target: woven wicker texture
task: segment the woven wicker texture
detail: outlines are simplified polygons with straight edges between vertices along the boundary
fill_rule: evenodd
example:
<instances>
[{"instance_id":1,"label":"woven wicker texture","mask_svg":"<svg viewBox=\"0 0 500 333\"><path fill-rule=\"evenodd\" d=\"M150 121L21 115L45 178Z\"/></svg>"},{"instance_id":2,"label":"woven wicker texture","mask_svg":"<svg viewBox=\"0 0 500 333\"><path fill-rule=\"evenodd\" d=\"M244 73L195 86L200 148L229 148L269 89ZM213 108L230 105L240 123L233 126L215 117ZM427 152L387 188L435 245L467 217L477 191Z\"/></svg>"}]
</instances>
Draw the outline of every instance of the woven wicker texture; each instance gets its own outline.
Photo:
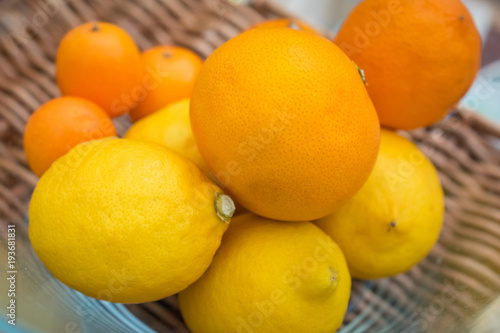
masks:
<instances>
[{"instance_id":1,"label":"woven wicker texture","mask_svg":"<svg viewBox=\"0 0 500 333\"><path fill-rule=\"evenodd\" d=\"M403 133L417 143L438 168L446 196L446 210L445 225L439 242L423 262L406 274L377 281L354 281L353 295L342 332L451 332L468 331L472 316L497 298L500 290L500 151L493 148L493 142L500 137L500 130L472 113L463 110L454 112L452 116L430 128ZM27 209L31 192L38 181L28 168L22 148L22 135L25 124L31 113L44 102L60 94L54 80L55 72L54 60L59 40L72 27L89 20L102 20L116 23L128 31L141 49L160 44L175 44L190 48L205 58L218 46L244 29L267 17L287 15L280 8L267 1L252 1L248 5L236 0L231 3L215 0L115 0L107 1L85 0L21 1L3 1L0 6L0 224L15 223L21 230L26 230ZM158 302L128 306L132 313L158 332L188 332L180 317L175 296ZM116 121L119 132L123 133L129 124L128 119L124 117Z\"/></svg>"}]
</instances>

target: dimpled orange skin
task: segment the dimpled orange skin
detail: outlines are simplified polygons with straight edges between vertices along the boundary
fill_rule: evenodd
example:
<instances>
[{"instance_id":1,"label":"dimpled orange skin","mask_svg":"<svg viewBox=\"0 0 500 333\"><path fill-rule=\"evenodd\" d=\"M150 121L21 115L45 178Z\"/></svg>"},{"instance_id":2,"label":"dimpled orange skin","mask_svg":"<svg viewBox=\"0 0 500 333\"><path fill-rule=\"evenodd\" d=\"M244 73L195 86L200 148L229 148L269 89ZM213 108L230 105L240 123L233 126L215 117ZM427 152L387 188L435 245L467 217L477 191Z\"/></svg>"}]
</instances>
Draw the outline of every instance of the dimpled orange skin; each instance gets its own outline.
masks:
<instances>
[{"instance_id":1,"label":"dimpled orange skin","mask_svg":"<svg viewBox=\"0 0 500 333\"><path fill-rule=\"evenodd\" d=\"M365 0L350 14L334 40L358 66L365 71L368 91L377 111L382 125L397 129L411 129L429 125L443 118L468 90L480 68L481 50L480 36L468 10L459 0L402 0L398 2L383 0ZM385 14L376 19L374 13ZM361 30L368 38L363 41ZM379 28L378 33L376 27L377 23ZM387 17L383 21L380 17Z\"/></svg>"},{"instance_id":2,"label":"dimpled orange skin","mask_svg":"<svg viewBox=\"0 0 500 333\"><path fill-rule=\"evenodd\" d=\"M172 103L191 96L192 91L196 77L202 65L202 59L195 53L185 48L174 46L158 46L145 51L142 56L142 65L144 72L143 77L151 77L145 98L139 101L136 108L130 111L130 116L134 122ZM154 70L154 76L150 73Z\"/></svg>"},{"instance_id":3,"label":"dimpled orange skin","mask_svg":"<svg viewBox=\"0 0 500 333\"><path fill-rule=\"evenodd\" d=\"M76 27L67 33L60 43L56 59L56 73L58 85L63 95L79 96L87 99L99 105L113 118L129 111L132 106L125 97L134 94L134 89L140 88L141 62L139 50L130 36L121 28L113 24L100 22L89 22Z\"/></svg>"},{"instance_id":4,"label":"dimpled orange skin","mask_svg":"<svg viewBox=\"0 0 500 333\"><path fill-rule=\"evenodd\" d=\"M256 28L266 28L285 27L292 28L303 31L318 35L321 35L321 33L312 27L301 20L294 18L280 18L276 19L272 19L263 21L249 28L248 30Z\"/></svg>"},{"instance_id":5,"label":"dimpled orange skin","mask_svg":"<svg viewBox=\"0 0 500 333\"><path fill-rule=\"evenodd\" d=\"M80 143L105 137L116 136L116 131L110 118L104 110L95 104L82 98L66 96L50 100L35 111L28 121L24 133L24 148L28 164L35 174L40 177L50 166L53 162Z\"/></svg>"},{"instance_id":6,"label":"dimpled orange skin","mask_svg":"<svg viewBox=\"0 0 500 333\"><path fill-rule=\"evenodd\" d=\"M336 45L322 37L287 28L262 28L248 31L230 40L215 51L205 62L198 77L191 100L190 115L194 136L203 157L217 178L245 208L265 217L288 221L300 221L316 219L329 214L358 191L370 174L378 152L380 130L377 116L356 67Z\"/></svg>"}]
</instances>

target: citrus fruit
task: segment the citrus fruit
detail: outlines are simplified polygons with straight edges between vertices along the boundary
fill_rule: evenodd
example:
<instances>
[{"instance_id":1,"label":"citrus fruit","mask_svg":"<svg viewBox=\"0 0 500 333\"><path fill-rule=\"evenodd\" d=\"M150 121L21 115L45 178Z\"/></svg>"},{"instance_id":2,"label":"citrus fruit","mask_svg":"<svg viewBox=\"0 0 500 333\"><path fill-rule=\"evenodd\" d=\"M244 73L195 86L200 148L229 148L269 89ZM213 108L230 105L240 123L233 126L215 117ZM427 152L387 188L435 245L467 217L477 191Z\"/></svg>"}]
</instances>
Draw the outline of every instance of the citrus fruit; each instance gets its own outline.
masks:
<instances>
[{"instance_id":1,"label":"citrus fruit","mask_svg":"<svg viewBox=\"0 0 500 333\"><path fill-rule=\"evenodd\" d=\"M189 99L184 99L180 101L175 102L144 118L133 124L127 132L124 137L127 138L152 142L162 144L186 157L194 163L204 171L209 173L209 170L202 158L197 147L191 130L189 114Z\"/></svg>"},{"instance_id":2,"label":"citrus fruit","mask_svg":"<svg viewBox=\"0 0 500 333\"><path fill-rule=\"evenodd\" d=\"M137 105L130 113L131 120L136 121L174 102L190 97L196 77L202 64L201 58L193 52L185 48L174 46L158 46L145 51L142 55L143 78L147 78L145 81L146 92L143 98L138 101Z\"/></svg>"},{"instance_id":3,"label":"citrus fruit","mask_svg":"<svg viewBox=\"0 0 500 333\"><path fill-rule=\"evenodd\" d=\"M377 111L382 125L397 129L410 129L429 125L444 117L466 92L472 83L480 66L481 52L481 42L479 33L468 10L460 0L423 0L419 1L407 0L396 1L378 0L364 0L349 15L334 40L358 66L365 71L368 91Z\"/></svg>"},{"instance_id":4,"label":"citrus fruit","mask_svg":"<svg viewBox=\"0 0 500 333\"><path fill-rule=\"evenodd\" d=\"M222 241L210 267L200 279L179 294L180 310L185 321L193 333L249 332L274 333L303 332L328 333L335 332L340 326L345 315L350 294L351 278L343 254L337 245L324 233L310 222L289 223L270 220L251 214L244 214L234 218Z\"/></svg>"},{"instance_id":5,"label":"citrus fruit","mask_svg":"<svg viewBox=\"0 0 500 333\"><path fill-rule=\"evenodd\" d=\"M81 98L68 96L53 99L47 102L37 109L28 120L24 134L24 149L29 166L37 176L41 176L50 166L56 160L78 144L83 142L116 135L115 129L109 116L102 108L91 102Z\"/></svg>"},{"instance_id":6,"label":"citrus fruit","mask_svg":"<svg viewBox=\"0 0 500 333\"><path fill-rule=\"evenodd\" d=\"M437 240L442 226L444 210L443 192L435 168L431 163L413 143L393 132L382 130L379 156L371 176L361 190L348 202L331 215L319 220L317 224L335 240L344 251L352 277L364 279L374 279L392 276L406 271L426 256Z\"/></svg>"},{"instance_id":7,"label":"citrus fruit","mask_svg":"<svg viewBox=\"0 0 500 333\"><path fill-rule=\"evenodd\" d=\"M187 158L194 163L203 171L209 175L210 171L204 161L196 145L190 125L189 110L189 99L183 99L183 100L173 103L150 115L138 121L131 126L124 136L126 138L152 142L164 145Z\"/></svg>"},{"instance_id":8,"label":"citrus fruit","mask_svg":"<svg viewBox=\"0 0 500 333\"><path fill-rule=\"evenodd\" d=\"M189 99L185 99L174 103L138 121L131 126L124 136L125 138L151 142L161 144L169 148L187 158L194 163L213 181L218 182L204 161L196 145L190 125L189 110ZM247 211L243 207L234 201L235 209L234 215L238 215Z\"/></svg>"},{"instance_id":9,"label":"citrus fruit","mask_svg":"<svg viewBox=\"0 0 500 333\"><path fill-rule=\"evenodd\" d=\"M190 108L191 125L197 145L206 163L218 179L239 203L254 213L270 218L289 221L302 221L319 218L327 215L359 190L368 177L376 159L379 142L379 124L377 116L355 64L334 44L322 37L288 28L261 28L247 31L223 44L204 62L193 91Z\"/></svg>"},{"instance_id":10,"label":"citrus fruit","mask_svg":"<svg viewBox=\"0 0 500 333\"><path fill-rule=\"evenodd\" d=\"M277 18L273 19L265 20L249 28L248 30L258 28L268 28L285 27L303 31L318 35L322 34L306 23L301 20L294 18Z\"/></svg>"},{"instance_id":11,"label":"citrus fruit","mask_svg":"<svg viewBox=\"0 0 500 333\"><path fill-rule=\"evenodd\" d=\"M191 162L163 146L152 143L125 139L109 138L84 143L77 146L53 164L40 180L33 194L29 209L29 235L35 252L48 269L60 280L69 286L89 296L113 302L134 303L154 301L179 292L198 279L208 267L226 229L234 208L232 201Z\"/></svg>"},{"instance_id":12,"label":"citrus fruit","mask_svg":"<svg viewBox=\"0 0 500 333\"><path fill-rule=\"evenodd\" d=\"M121 28L113 24L101 22L89 22L74 28L65 35L59 46L56 59L56 73L58 85L63 95L79 96L88 99L102 107L112 117L118 116L128 111L132 105L131 99L140 92L141 86L141 60L139 50L130 36Z\"/></svg>"}]
</instances>

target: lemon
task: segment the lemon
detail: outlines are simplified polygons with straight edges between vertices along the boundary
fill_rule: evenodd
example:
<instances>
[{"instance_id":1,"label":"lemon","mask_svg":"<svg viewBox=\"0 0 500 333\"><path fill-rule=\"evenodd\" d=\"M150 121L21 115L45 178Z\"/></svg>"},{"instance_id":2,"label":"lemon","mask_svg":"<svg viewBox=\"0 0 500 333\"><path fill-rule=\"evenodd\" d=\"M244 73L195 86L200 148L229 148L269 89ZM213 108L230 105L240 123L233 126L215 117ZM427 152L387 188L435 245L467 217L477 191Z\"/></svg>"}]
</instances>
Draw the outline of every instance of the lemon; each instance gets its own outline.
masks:
<instances>
[{"instance_id":1,"label":"lemon","mask_svg":"<svg viewBox=\"0 0 500 333\"><path fill-rule=\"evenodd\" d=\"M211 174L196 145L190 123L189 111L190 99L184 99L175 103L169 105L133 124L124 136L126 138L152 142L164 145L189 159L208 175Z\"/></svg>"},{"instance_id":2,"label":"lemon","mask_svg":"<svg viewBox=\"0 0 500 333\"><path fill-rule=\"evenodd\" d=\"M35 252L48 269L65 284L89 296L113 302L132 303L154 301L176 293L185 288L199 278L208 267L226 229L234 208L230 199L193 164L181 156L160 145L132 140L111 138L88 142L77 146L53 164L40 180L33 194L29 209L29 235Z\"/></svg>"},{"instance_id":3,"label":"lemon","mask_svg":"<svg viewBox=\"0 0 500 333\"><path fill-rule=\"evenodd\" d=\"M330 235L341 247L346 257L352 277L364 279L372 279L392 276L406 271L426 256L437 240L442 226L444 210L444 198L438 175L433 165L413 143L396 133L382 129L380 151L373 172L363 187L352 199L333 214L317 221L317 225Z\"/></svg>"},{"instance_id":4,"label":"lemon","mask_svg":"<svg viewBox=\"0 0 500 333\"><path fill-rule=\"evenodd\" d=\"M203 159L196 145L190 123L189 109L190 99L183 99L183 100L173 103L154 113L138 121L131 126L124 136L125 138L156 143L163 145L169 148L187 158L198 166L215 183L220 186L217 180L213 175ZM243 207L234 201L236 209L234 215L238 215L247 211Z\"/></svg>"},{"instance_id":5,"label":"lemon","mask_svg":"<svg viewBox=\"0 0 500 333\"><path fill-rule=\"evenodd\" d=\"M324 233L310 222L278 222L251 214L244 214L234 218L210 267L200 279L179 294L179 299L181 312L189 328L195 333L232 333L236 332L289 333L331 333L336 331L341 324L346 311L350 293L351 279L344 256L338 246Z\"/></svg>"}]
</instances>

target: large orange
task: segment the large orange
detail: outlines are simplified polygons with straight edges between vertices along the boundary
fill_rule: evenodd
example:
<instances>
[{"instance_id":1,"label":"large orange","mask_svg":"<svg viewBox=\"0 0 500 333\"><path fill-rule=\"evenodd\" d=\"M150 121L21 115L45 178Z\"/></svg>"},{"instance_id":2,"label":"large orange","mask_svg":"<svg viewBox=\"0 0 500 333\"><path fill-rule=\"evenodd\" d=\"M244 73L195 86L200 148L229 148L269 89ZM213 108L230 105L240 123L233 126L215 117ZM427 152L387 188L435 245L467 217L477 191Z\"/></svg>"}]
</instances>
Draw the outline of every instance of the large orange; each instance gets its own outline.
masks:
<instances>
[{"instance_id":1,"label":"large orange","mask_svg":"<svg viewBox=\"0 0 500 333\"><path fill-rule=\"evenodd\" d=\"M155 112L172 103L191 96L192 91L196 77L202 65L202 60L197 54L185 48L174 46L158 46L145 51L142 55L143 78L150 78L144 80L145 86L145 94L138 102L136 107L130 113L131 120L136 121L150 114Z\"/></svg>"},{"instance_id":2,"label":"large orange","mask_svg":"<svg viewBox=\"0 0 500 333\"><path fill-rule=\"evenodd\" d=\"M480 36L468 10L459 0L365 0L353 10L336 36L335 41L365 72L368 91L378 113L382 125L398 129L410 129L429 125L444 117L466 92L473 81L480 66L481 50Z\"/></svg>"},{"instance_id":3,"label":"large orange","mask_svg":"<svg viewBox=\"0 0 500 333\"><path fill-rule=\"evenodd\" d=\"M136 96L142 94L140 52L131 37L121 28L113 24L100 22L88 22L73 29L66 34L59 45L56 61L57 83L63 95L77 96L85 98L97 104L113 117L118 116L130 110L133 105L133 101Z\"/></svg>"},{"instance_id":4,"label":"large orange","mask_svg":"<svg viewBox=\"0 0 500 333\"><path fill-rule=\"evenodd\" d=\"M80 143L117 135L110 117L104 110L97 105L85 99L67 96L51 100L39 107L28 120L24 134L24 148L28 164L35 174L40 176L50 167L53 162Z\"/></svg>"},{"instance_id":5,"label":"large orange","mask_svg":"<svg viewBox=\"0 0 500 333\"><path fill-rule=\"evenodd\" d=\"M214 174L242 205L255 213L269 218L294 221L315 219L326 215L357 192L368 177L376 159L379 143L379 123L376 113L355 65L336 45L322 37L288 28L261 28L248 31L230 40L215 51L203 65L194 88L190 108L191 123L195 139L202 155Z\"/></svg>"}]
</instances>

